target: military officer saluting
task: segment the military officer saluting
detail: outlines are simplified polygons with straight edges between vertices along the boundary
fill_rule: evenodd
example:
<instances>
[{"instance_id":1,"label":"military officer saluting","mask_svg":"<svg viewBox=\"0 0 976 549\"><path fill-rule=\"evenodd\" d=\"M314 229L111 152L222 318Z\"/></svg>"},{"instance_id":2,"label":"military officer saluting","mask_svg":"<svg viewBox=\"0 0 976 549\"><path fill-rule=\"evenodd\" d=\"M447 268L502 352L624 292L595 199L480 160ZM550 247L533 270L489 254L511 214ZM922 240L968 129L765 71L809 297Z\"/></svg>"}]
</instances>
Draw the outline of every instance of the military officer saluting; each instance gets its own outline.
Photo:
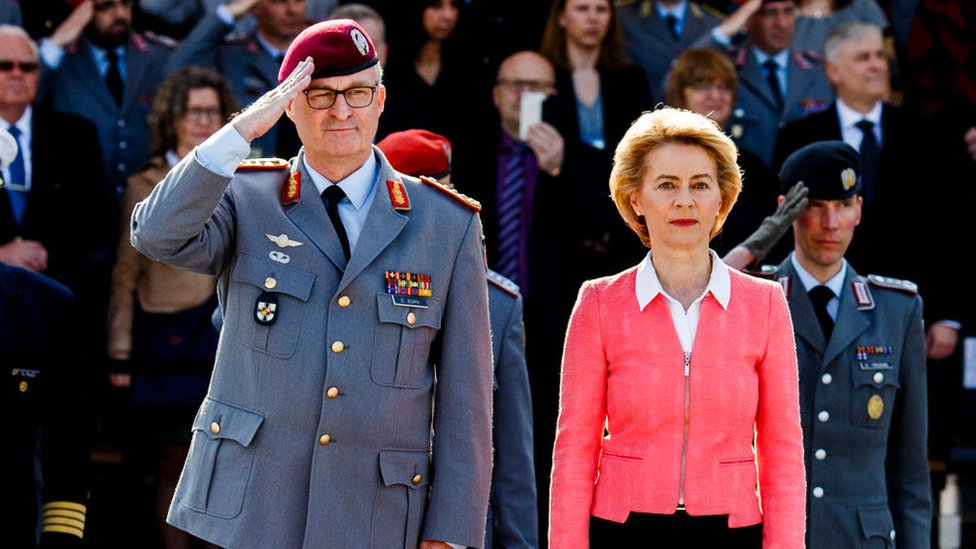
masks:
<instances>
[{"instance_id":1,"label":"military officer saluting","mask_svg":"<svg viewBox=\"0 0 976 549\"><path fill-rule=\"evenodd\" d=\"M290 45L279 72L279 84L180 162L132 214L132 241L142 253L185 269L215 274L224 319L220 345L209 391L193 423L193 442L167 521L219 546L239 548L409 548L482 547L491 467L492 370L486 283L478 205L429 180L423 182L395 171L372 144L386 96L375 48L363 29L351 20L331 20L308 27ZM304 147L293 160L257 160L236 169L254 140L273 127L284 112L295 125Z\"/></svg>"},{"instance_id":2,"label":"military officer saluting","mask_svg":"<svg viewBox=\"0 0 976 549\"><path fill-rule=\"evenodd\" d=\"M801 412L807 475L807 546L812 549L867 546L911 548L929 547L931 514L930 488L926 454L927 418L925 357L922 302L913 283L874 275L859 276L844 257L861 217L860 164L856 151L841 141L821 141L800 149L785 160L780 176L784 191L803 181L809 189L809 204L793 224L795 250L774 272L787 294L793 320L799 364Z\"/></svg>"}]
</instances>

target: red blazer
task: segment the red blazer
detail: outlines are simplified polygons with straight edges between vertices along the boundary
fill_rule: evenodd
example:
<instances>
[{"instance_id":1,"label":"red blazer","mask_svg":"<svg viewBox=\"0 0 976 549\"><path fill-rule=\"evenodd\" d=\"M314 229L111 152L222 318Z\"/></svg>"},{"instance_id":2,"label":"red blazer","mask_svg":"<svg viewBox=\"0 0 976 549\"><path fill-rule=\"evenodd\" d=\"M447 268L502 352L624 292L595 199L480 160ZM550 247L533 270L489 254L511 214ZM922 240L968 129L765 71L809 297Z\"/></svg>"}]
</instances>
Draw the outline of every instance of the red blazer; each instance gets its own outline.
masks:
<instances>
[{"instance_id":1,"label":"red blazer","mask_svg":"<svg viewBox=\"0 0 976 549\"><path fill-rule=\"evenodd\" d=\"M678 504L685 407L684 355L665 299L659 294L641 312L635 293L636 267L613 276L587 282L582 287L570 321L562 363L561 402L554 452L550 507L550 548L588 548L589 516L624 523L630 512L673 514ZM690 360L689 427L684 494L686 510L691 515L729 515L729 527L741 527L763 522L763 547L803 548L805 523L805 479L799 411L797 362L791 318L781 286L730 270L731 286L727 311L710 293L704 298Z\"/></svg>"}]
</instances>

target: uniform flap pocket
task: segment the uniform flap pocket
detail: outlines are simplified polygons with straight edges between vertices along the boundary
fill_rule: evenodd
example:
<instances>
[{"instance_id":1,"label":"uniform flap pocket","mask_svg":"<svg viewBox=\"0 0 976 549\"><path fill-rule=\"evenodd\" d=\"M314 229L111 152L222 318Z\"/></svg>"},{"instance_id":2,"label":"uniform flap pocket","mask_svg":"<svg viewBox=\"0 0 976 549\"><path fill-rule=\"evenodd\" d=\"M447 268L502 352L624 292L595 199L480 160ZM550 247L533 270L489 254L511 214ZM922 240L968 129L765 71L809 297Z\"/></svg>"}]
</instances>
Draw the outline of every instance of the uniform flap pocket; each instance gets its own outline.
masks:
<instances>
[{"instance_id":1,"label":"uniform flap pocket","mask_svg":"<svg viewBox=\"0 0 976 549\"><path fill-rule=\"evenodd\" d=\"M896 371L892 369L863 369L856 361L852 367L852 381L854 388L866 386L880 387L887 386L900 387Z\"/></svg>"},{"instance_id":2,"label":"uniform flap pocket","mask_svg":"<svg viewBox=\"0 0 976 549\"><path fill-rule=\"evenodd\" d=\"M381 450L379 456L380 468L383 481L386 486L401 485L416 489L429 484L429 453L425 450Z\"/></svg>"},{"instance_id":3,"label":"uniform flap pocket","mask_svg":"<svg viewBox=\"0 0 976 549\"><path fill-rule=\"evenodd\" d=\"M394 300L394 295L383 293L377 293L377 300L378 313L380 322L399 324L407 328L429 327L439 330L441 326L441 305L439 299L434 297L416 298L422 302L423 306L398 305Z\"/></svg>"},{"instance_id":4,"label":"uniform flap pocket","mask_svg":"<svg viewBox=\"0 0 976 549\"><path fill-rule=\"evenodd\" d=\"M889 539L893 530L893 520L889 509L885 506L873 506L869 507L863 507L858 509L858 514L864 538L881 537L885 539Z\"/></svg>"},{"instance_id":5,"label":"uniform flap pocket","mask_svg":"<svg viewBox=\"0 0 976 549\"><path fill-rule=\"evenodd\" d=\"M208 397L204 401L194 420L192 429L208 433L211 438L218 439L232 439L244 446L249 446L265 417L256 412L218 401Z\"/></svg>"},{"instance_id":6,"label":"uniform flap pocket","mask_svg":"<svg viewBox=\"0 0 976 549\"><path fill-rule=\"evenodd\" d=\"M265 260L250 254L242 253L239 257L233 273L233 277L235 281L247 283L273 293L285 293L306 302L310 295L316 275Z\"/></svg>"}]
</instances>

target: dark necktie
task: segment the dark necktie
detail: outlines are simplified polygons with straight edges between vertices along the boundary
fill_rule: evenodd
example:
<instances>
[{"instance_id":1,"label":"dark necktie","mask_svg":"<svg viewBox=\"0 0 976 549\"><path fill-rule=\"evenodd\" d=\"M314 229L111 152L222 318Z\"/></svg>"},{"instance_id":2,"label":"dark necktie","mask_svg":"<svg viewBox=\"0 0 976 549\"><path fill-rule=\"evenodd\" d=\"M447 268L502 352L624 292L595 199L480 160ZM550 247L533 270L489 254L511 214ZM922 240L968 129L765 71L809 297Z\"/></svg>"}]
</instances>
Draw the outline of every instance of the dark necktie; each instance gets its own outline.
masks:
<instances>
[{"instance_id":1,"label":"dark necktie","mask_svg":"<svg viewBox=\"0 0 976 549\"><path fill-rule=\"evenodd\" d=\"M350 247L347 234L338 212L338 203L347 196L345 193L338 185L333 184L326 188L322 195L329 217L335 229L343 250L345 258L348 262L351 256Z\"/></svg>"},{"instance_id":2,"label":"dark necktie","mask_svg":"<svg viewBox=\"0 0 976 549\"><path fill-rule=\"evenodd\" d=\"M766 70L766 75L767 81L779 112L782 112L783 106L783 97L778 76L779 66L773 59L768 59L763 65Z\"/></svg>"},{"instance_id":3,"label":"dark necktie","mask_svg":"<svg viewBox=\"0 0 976 549\"><path fill-rule=\"evenodd\" d=\"M863 136L860 147L861 170L862 184L861 194L864 198L864 205L866 210L870 211L874 209L874 198L877 187L877 180L880 161L880 148L874 132L874 122L864 119L856 123L856 127L862 132Z\"/></svg>"},{"instance_id":4,"label":"dark necktie","mask_svg":"<svg viewBox=\"0 0 976 549\"><path fill-rule=\"evenodd\" d=\"M119 57L114 49L107 49L106 52L109 65L105 77L105 81L112 96L117 104L121 104L123 93L123 82L119 66Z\"/></svg>"},{"instance_id":5,"label":"dark necktie","mask_svg":"<svg viewBox=\"0 0 976 549\"><path fill-rule=\"evenodd\" d=\"M26 185L26 170L22 144L20 140L21 130L15 126L10 126L7 130L9 134L13 137L17 145L17 152L13 162L9 165L10 185L6 190L15 222L18 226L21 223L26 205L27 198Z\"/></svg>"},{"instance_id":6,"label":"dark necktie","mask_svg":"<svg viewBox=\"0 0 976 549\"><path fill-rule=\"evenodd\" d=\"M521 253L523 245L522 217L525 194L525 167L524 163L525 145L517 144L510 149L501 174L497 205L498 229L497 272L520 285L527 282L519 279Z\"/></svg>"},{"instance_id":7,"label":"dark necktie","mask_svg":"<svg viewBox=\"0 0 976 549\"><path fill-rule=\"evenodd\" d=\"M809 290L808 295L812 303L818 321L822 329L826 341L829 341L831 335L834 322L827 310L827 304L834 296L833 290L823 285L819 285Z\"/></svg>"},{"instance_id":8,"label":"dark necktie","mask_svg":"<svg viewBox=\"0 0 976 549\"><path fill-rule=\"evenodd\" d=\"M676 16L672 14L667 14L664 19L667 24L670 31L671 35L675 41L679 41L680 37L678 30L678 20Z\"/></svg>"}]
</instances>

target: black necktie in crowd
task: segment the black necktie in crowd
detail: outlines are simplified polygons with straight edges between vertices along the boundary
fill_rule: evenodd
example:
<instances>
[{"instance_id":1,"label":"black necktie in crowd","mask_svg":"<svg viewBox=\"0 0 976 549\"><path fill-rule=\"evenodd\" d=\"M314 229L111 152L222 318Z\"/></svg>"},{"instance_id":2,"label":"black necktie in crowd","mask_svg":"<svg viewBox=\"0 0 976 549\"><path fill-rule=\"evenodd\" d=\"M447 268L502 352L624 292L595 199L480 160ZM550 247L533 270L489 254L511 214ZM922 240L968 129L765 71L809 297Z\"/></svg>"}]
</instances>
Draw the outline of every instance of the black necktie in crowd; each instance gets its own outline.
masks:
<instances>
[{"instance_id":1,"label":"black necktie in crowd","mask_svg":"<svg viewBox=\"0 0 976 549\"><path fill-rule=\"evenodd\" d=\"M121 104L123 93L123 82L119 65L119 57L114 49L107 49L106 52L109 65L108 69L105 75L105 81L112 96L117 104Z\"/></svg>"},{"instance_id":2,"label":"black necktie in crowd","mask_svg":"<svg viewBox=\"0 0 976 549\"><path fill-rule=\"evenodd\" d=\"M809 290L808 294L813 306L818 321L822 329L825 339L829 341L834 323L827 309L827 304L834 296L833 290L823 285L819 285Z\"/></svg>"},{"instance_id":3,"label":"black necktie in crowd","mask_svg":"<svg viewBox=\"0 0 976 549\"><path fill-rule=\"evenodd\" d=\"M680 37L678 30L678 20L676 16L672 14L667 14L664 19L667 24L671 34L675 41L678 41Z\"/></svg>"},{"instance_id":4,"label":"black necktie in crowd","mask_svg":"<svg viewBox=\"0 0 976 549\"><path fill-rule=\"evenodd\" d=\"M874 123L866 119L856 122L856 127L862 132L863 136L859 150L861 162L861 169L862 185L861 194L864 198L865 209L874 209L874 198L877 187L877 180L880 161L880 148L874 130Z\"/></svg>"},{"instance_id":5,"label":"black necktie in crowd","mask_svg":"<svg viewBox=\"0 0 976 549\"><path fill-rule=\"evenodd\" d=\"M774 60L769 59L763 65L766 70L766 77L772 94L776 103L778 111L782 112L783 106L783 97L778 76L779 66Z\"/></svg>"},{"instance_id":6,"label":"black necktie in crowd","mask_svg":"<svg viewBox=\"0 0 976 549\"><path fill-rule=\"evenodd\" d=\"M330 219L331 220L341 244L346 260L350 260L350 246L347 234L338 212L338 203L347 196L345 193L338 185L332 184L323 191L322 196L324 202Z\"/></svg>"}]
</instances>

